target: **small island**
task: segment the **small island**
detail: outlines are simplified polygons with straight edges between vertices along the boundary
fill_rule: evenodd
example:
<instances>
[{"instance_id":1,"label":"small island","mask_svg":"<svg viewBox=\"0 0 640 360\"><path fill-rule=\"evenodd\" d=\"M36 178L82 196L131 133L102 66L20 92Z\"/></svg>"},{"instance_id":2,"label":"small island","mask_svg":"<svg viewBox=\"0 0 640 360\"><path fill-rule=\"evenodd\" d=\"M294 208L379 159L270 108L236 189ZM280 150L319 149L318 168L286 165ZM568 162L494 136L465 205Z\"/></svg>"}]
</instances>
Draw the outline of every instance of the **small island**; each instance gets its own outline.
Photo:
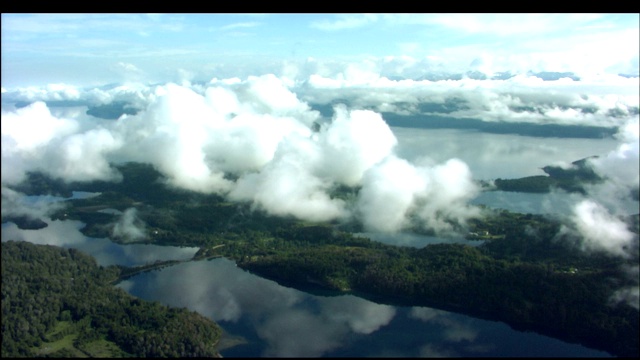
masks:
<instances>
[{"instance_id":1,"label":"small island","mask_svg":"<svg viewBox=\"0 0 640 360\"><path fill-rule=\"evenodd\" d=\"M586 194L585 186L602 182L606 179L596 173L589 163L589 159L594 159L598 156L593 156L572 162L570 166L565 168L558 166L546 166L541 169L548 175L539 175L531 176L515 179L495 179L493 183L483 182L481 184L485 190L496 190L517 192L540 193L548 193L555 189L560 189L569 192L574 192L582 194Z\"/></svg>"}]
</instances>

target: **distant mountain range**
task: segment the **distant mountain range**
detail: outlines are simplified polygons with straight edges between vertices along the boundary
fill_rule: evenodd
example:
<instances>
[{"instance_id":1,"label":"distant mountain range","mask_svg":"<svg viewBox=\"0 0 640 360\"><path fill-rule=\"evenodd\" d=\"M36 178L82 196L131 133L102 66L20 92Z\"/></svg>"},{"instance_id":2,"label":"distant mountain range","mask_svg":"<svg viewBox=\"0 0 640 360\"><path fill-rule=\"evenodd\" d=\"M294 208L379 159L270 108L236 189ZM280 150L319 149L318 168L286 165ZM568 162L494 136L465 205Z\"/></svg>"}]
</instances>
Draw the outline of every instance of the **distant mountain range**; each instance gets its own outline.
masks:
<instances>
[{"instance_id":1,"label":"distant mountain range","mask_svg":"<svg viewBox=\"0 0 640 360\"><path fill-rule=\"evenodd\" d=\"M490 75L474 70L475 71L459 72L452 73L450 72L430 72L418 77L404 77L395 75L387 76L388 79L396 81L407 80L423 81L424 80L432 81L453 80L459 80L466 78L477 80L507 80L519 74L506 71L508 72L497 72ZM572 72L553 72L551 71L535 72L530 71L525 74L528 76L534 76L546 81L555 81L564 78L569 78L575 81L579 81L582 79ZM617 74L620 76L628 78L638 78L640 74Z\"/></svg>"}]
</instances>

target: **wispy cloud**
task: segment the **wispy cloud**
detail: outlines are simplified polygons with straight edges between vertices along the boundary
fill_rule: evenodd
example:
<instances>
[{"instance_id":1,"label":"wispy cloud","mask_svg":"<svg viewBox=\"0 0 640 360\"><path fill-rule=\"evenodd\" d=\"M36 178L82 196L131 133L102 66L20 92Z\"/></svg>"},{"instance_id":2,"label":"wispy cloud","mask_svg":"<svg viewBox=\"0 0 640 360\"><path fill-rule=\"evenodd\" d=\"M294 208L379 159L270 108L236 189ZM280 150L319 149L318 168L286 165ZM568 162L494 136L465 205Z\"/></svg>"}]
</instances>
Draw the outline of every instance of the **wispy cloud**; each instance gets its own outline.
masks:
<instances>
[{"instance_id":1,"label":"wispy cloud","mask_svg":"<svg viewBox=\"0 0 640 360\"><path fill-rule=\"evenodd\" d=\"M241 22L239 23L235 23L226 25L221 27L220 30L226 31L239 29L256 27L261 25L263 23L257 22Z\"/></svg>"},{"instance_id":2,"label":"wispy cloud","mask_svg":"<svg viewBox=\"0 0 640 360\"><path fill-rule=\"evenodd\" d=\"M118 33L130 31L138 32L143 31L177 31L183 28L183 18L179 16L163 16L160 22L158 17L135 14L21 14L13 14L9 16L2 15L2 28L9 30L9 36L18 36L30 34L40 35L45 34L67 34L75 36L75 32L81 29L85 32L94 33L104 31L112 31Z\"/></svg>"},{"instance_id":3,"label":"wispy cloud","mask_svg":"<svg viewBox=\"0 0 640 360\"><path fill-rule=\"evenodd\" d=\"M310 27L326 31L335 31L347 29L351 29L361 27L377 21L379 16L375 14L350 14L346 15L340 14L342 15L335 15L336 19L315 21L311 22Z\"/></svg>"},{"instance_id":4,"label":"wispy cloud","mask_svg":"<svg viewBox=\"0 0 640 360\"><path fill-rule=\"evenodd\" d=\"M450 29L472 34L487 34L501 36L510 36L523 34L536 35L587 26L602 17L597 14L426 14L422 15L388 15L384 17L386 21L397 24L403 23L408 24L437 25Z\"/></svg>"}]
</instances>

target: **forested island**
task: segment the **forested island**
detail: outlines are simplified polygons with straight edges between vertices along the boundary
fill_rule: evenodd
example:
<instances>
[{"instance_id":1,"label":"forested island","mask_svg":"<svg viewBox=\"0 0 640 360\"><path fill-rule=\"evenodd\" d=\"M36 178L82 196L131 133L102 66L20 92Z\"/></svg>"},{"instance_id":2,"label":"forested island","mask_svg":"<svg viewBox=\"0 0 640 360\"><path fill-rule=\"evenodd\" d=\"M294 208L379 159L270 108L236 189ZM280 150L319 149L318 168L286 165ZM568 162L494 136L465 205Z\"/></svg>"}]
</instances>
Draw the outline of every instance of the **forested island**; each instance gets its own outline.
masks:
<instances>
[{"instance_id":1,"label":"forested island","mask_svg":"<svg viewBox=\"0 0 640 360\"><path fill-rule=\"evenodd\" d=\"M34 172L16 190L29 194L56 194L69 197L72 191L101 192L94 198L66 200L67 206L53 215L52 219L76 219L88 224L81 230L86 236L109 237L120 243L140 242L164 245L201 247L194 259L223 255L236 262L238 266L262 276L305 291L329 290L335 293L351 293L382 303L433 307L504 322L519 330L532 331L625 357L638 357L639 311L626 303L611 303L610 297L617 289L638 284L625 274L625 266L638 266L638 251L628 260L600 254L576 251L571 235L558 235L561 223L545 216L486 209L484 218L471 221L468 227L468 244L438 244L415 248L386 245L356 234L360 229L358 224L326 223L308 223L291 218L273 217L254 209L248 204L231 203L216 195L206 195L166 188L160 175L151 165L128 163L117 166L124 179L119 183L98 182L65 184ZM102 210L113 209L123 212L135 207L138 220L144 226L146 237L132 240L124 236L114 236L113 228L120 215ZM626 219L633 232L638 233L638 214ZM113 268L105 280L112 282L133 269L118 273ZM336 188L334 196L344 196L359 189ZM3 313L5 284L4 247L3 243ZM75 322L84 317L73 317Z\"/></svg>"},{"instance_id":2,"label":"forested island","mask_svg":"<svg viewBox=\"0 0 640 360\"><path fill-rule=\"evenodd\" d=\"M541 175L531 176L515 179L495 179L492 184L485 182L482 183L485 189L507 191L537 193L547 193L554 189L560 189L569 192L574 192L582 194L586 194L585 186L603 182L605 179L596 173L587 161L598 157L595 156L575 161L565 168L558 166L546 166L541 169L548 175Z\"/></svg>"}]
</instances>

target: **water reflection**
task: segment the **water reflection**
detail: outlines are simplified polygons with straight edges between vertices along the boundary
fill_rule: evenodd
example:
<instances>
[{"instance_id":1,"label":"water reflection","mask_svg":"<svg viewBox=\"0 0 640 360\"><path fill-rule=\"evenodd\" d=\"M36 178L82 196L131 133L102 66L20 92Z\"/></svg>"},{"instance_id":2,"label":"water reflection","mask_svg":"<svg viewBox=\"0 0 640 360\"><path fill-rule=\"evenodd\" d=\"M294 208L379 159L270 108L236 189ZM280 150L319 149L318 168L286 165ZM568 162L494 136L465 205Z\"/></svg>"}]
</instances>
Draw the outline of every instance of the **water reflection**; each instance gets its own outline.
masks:
<instances>
[{"instance_id":1,"label":"water reflection","mask_svg":"<svg viewBox=\"0 0 640 360\"><path fill-rule=\"evenodd\" d=\"M561 356L600 357L608 354L535 334L515 331L503 323L481 320L462 315L424 307L397 307L379 304L350 295L330 297L316 296L285 287L237 268L233 262L225 259L184 263L157 271L141 274L122 282L119 286L135 296L173 306L188 307L218 322L227 332L244 338L240 345L220 350L224 357L357 357L496 356Z\"/></svg>"},{"instance_id":2,"label":"water reflection","mask_svg":"<svg viewBox=\"0 0 640 360\"><path fill-rule=\"evenodd\" d=\"M569 193L562 191L554 191L550 193L528 193L497 191L487 191L481 193L474 199L470 203L475 205L482 204L492 208L501 209L505 209L513 212L539 214L571 214L575 205L586 197L576 193ZM638 201L629 198L627 199L616 199L615 204L603 202L602 205L615 213L628 214L638 214Z\"/></svg>"},{"instance_id":3,"label":"water reflection","mask_svg":"<svg viewBox=\"0 0 640 360\"><path fill-rule=\"evenodd\" d=\"M20 229L12 222L3 223L1 233L2 241L14 240L19 241L26 241L36 244L54 245L66 248L75 248L96 258L98 264L102 266L115 265L134 266L146 264L159 260L186 260L192 258L197 251L198 247L174 247L140 244L120 245L112 242L107 238L92 238L84 236L79 230L85 225L81 221L69 220L53 220L45 217L44 221L49 225L41 230L26 230Z\"/></svg>"},{"instance_id":4,"label":"water reflection","mask_svg":"<svg viewBox=\"0 0 640 360\"><path fill-rule=\"evenodd\" d=\"M505 209L513 212L539 214L552 213L559 213L566 214L570 213L573 206L577 203L580 196L576 194L571 194L564 192L546 193L528 193L497 191L487 191L481 193L469 203L474 204L483 204L489 207L499 209Z\"/></svg>"},{"instance_id":5,"label":"water reflection","mask_svg":"<svg viewBox=\"0 0 640 360\"><path fill-rule=\"evenodd\" d=\"M32 205L42 203L52 203L66 200L79 199L87 199L99 196L102 193L95 192L72 191L72 196L67 198L62 197L58 196L48 195L29 195L24 197L26 203Z\"/></svg>"},{"instance_id":6,"label":"water reflection","mask_svg":"<svg viewBox=\"0 0 640 360\"><path fill-rule=\"evenodd\" d=\"M495 134L469 130L405 128L390 127L398 141L396 151L399 156L410 161L429 161L441 163L455 157L463 161L469 166L474 178L486 180L500 178L506 179L537 175L544 175L542 167L560 162L567 163L594 155L605 155L619 146L619 142L612 138L598 139L564 138L544 138L504 134Z\"/></svg>"}]
</instances>

